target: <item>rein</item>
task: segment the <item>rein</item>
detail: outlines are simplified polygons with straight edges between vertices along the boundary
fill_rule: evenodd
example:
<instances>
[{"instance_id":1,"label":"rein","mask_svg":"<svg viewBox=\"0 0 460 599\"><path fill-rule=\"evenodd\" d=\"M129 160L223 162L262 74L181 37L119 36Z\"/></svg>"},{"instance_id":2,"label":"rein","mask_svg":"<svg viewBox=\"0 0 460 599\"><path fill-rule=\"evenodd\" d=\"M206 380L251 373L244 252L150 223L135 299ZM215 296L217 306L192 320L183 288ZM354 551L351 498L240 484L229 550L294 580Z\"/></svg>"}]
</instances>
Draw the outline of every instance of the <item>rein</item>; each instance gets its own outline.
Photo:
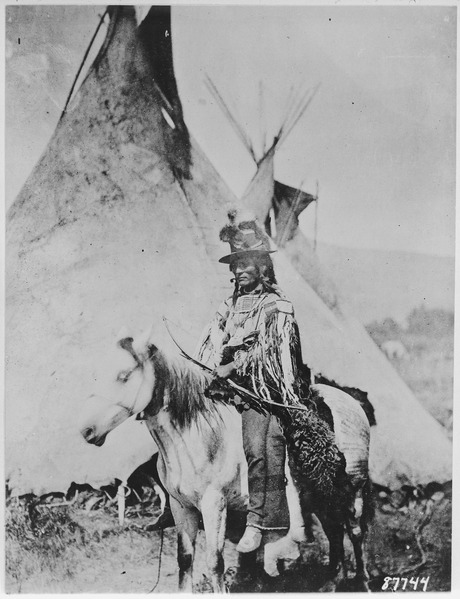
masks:
<instances>
[{"instance_id":1,"label":"rein","mask_svg":"<svg viewBox=\"0 0 460 599\"><path fill-rule=\"evenodd\" d=\"M128 370L120 372L117 377L118 382L126 383L134 372L138 369L143 369L144 363L149 358L148 351L140 357L134 350L132 346L133 338L129 337L119 340L119 346L129 352L135 361L135 366ZM239 393L251 399L264 404L293 411L310 412L308 408L301 406L288 405L268 400L250 391L239 385L230 379L226 379L229 386ZM202 363L191 356L183 350L173 336L168 326L166 318L163 317L164 324L172 340L177 347L184 358L198 366L206 372L213 373L213 369ZM130 408L120 403L118 405L128 411L129 417L135 414L134 408L135 398Z\"/></svg>"},{"instance_id":2,"label":"rein","mask_svg":"<svg viewBox=\"0 0 460 599\"><path fill-rule=\"evenodd\" d=\"M129 337L120 340L118 344L121 348L129 352L136 364L130 369L122 371L117 375L116 380L121 383L127 383L132 374L139 369L143 369L145 361L149 358L148 352L147 352L139 357L132 347L133 338ZM115 404L124 409L128 412L128 418L135 414L134 406L136 401L135 397L131 406L127 406L119 402Z\"/></svg>"},{"instance_id":3,"label":"rein","mask_svg":"<svg viewBox=\"0 0 460 599\"><path fill-rule=\"evenodd\" d=\"M226 379L227 383L236 391L254 400L273 406L282 407L288 410L311 412L312 411L303 406L296 406L281 404L264 398L250 391L239 385L230 379ZM163 321L170 337L181 353L183 357L208 372L213 373L213 369L197 360L185 352L174 338L167 324L167 320L163 315Z\"/></svg>"}]
</instances>

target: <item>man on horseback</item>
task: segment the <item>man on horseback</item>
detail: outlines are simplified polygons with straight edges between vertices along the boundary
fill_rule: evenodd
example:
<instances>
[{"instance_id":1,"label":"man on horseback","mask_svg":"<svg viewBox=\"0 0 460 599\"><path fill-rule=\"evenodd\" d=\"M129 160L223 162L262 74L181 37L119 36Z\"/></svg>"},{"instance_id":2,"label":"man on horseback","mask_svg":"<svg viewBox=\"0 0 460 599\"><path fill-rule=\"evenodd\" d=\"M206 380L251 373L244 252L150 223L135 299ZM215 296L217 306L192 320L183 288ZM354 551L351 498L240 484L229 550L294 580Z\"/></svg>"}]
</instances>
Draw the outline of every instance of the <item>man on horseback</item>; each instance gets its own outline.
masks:
<instances>
[{"instance_id":1,"label":"man on horseback","mask_svg":"<svg viewBox=\"0 0 460 599\"><path fill-rule=\"evenodd\" d=\"M292 306L277 285L272 261L269 238L253 220L235 220L235 213L229 213L230 223L221 231L220 238L230 244L231 252L218 261L227 264L234 275L235 288L232 296L223 302L203 335L197 355L199 361L214 368L215 378L208 391L211 396L227 395L230 402L238 404L242 413L243 443L248 466L249 500L246 530L237 547L238 551L246 553L256 550L261 545L263 530L283 530L289 528L289 516L286 499L284 474L286 450L284 436L277 418L268 412L263 400L280 403L297 402L301 392L299 370L302 364L298 331ZM247 396L235 397L234 389L223 384L222 379L230 379L251 393ZM254 396L261 398L260 402L250 400Z\"/></svg>"},{"instance_id":2,"label":"man on horseback","mask_svg":"<svg viewBox=\"0 0 460 599\"><path fill-rule=\"evenodd\" d=\"M231 267L235 284L233 296L224 301L205 331L194 358L185 354L172 360L154 344L150 334L136 341L131 336L119 340L118 346L129 353L135 365L120 371L114 379L124 384L120 400L114 390L113 404L97 410L80 429L87 442L101 445L109 432L133 415L144 412L148 428L159 447L161 479L171 496L171 510L177 525L178 545L179 589L191 591L194 548L201 513L206 537L207 561L214 591L222 593L225 587L223 554L227 509L242 507L241 476L247 461L249 496L246 530L237 547L242 554L254 551L261 545L264 530L289 530L282 538L264 543L264 569L271 576L277 576L277 560L299 556L298 542L304 540L305 524L310 525L312 512L317 516L329 541L330 551L329 568L334 588L346 577L343 538L346 530L352 543L356 560L356 578L366 591L368 578L363 550L364 533L372 513L368 465L370 428L365 412L354 398L332 385L310 384L309 376L304 376L298 330L292 306L277 285L271 260L269 239L253 220L237 220L230 214L230 224L221 231L221 240L230 242L231 252L219 260ZM289 454L289 515L284 478L286 447ZM225 406L225 402L236 406L242 416Z\"/></svg>"}]
</instances>

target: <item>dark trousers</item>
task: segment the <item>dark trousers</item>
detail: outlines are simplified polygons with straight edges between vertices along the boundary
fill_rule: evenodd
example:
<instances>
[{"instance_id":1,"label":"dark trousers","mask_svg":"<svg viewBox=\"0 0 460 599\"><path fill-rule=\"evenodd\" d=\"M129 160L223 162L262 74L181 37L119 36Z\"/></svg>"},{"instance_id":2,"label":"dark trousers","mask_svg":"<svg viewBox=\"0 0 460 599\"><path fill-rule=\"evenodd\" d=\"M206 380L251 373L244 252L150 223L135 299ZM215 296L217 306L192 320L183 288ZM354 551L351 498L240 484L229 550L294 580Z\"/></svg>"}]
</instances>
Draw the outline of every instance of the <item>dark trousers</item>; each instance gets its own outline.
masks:
<instances>
[{"instance_id":1,"label":"dark trousers","mask_svg":"<svg viewBox=\"0 0 460 599\"><path fill-rule=\"evenodd\" d=\"M247 524L251 524L261 527L289 527L289 516L285 488L285 475L284 470L286 453L284 436L276 417L269 415L262 415L251 409L242 413L243 444L248 467L249 501Z\"/></svg>"}]
</instances>

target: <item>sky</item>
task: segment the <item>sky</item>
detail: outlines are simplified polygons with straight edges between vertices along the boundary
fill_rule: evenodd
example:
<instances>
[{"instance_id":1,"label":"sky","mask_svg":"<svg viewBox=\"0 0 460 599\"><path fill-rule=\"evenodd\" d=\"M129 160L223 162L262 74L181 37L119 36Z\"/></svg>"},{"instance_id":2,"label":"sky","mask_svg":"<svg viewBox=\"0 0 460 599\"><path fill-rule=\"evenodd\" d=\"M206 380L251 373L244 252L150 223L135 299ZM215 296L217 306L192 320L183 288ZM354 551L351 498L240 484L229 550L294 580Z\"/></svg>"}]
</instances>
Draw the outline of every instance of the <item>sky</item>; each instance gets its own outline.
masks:
<instances>
[{"instance_id":1,"label":"sky","mask_svg":"<svg viewBox=\"0 0 460 599\"><path fill-rule=\"evenodd\" d=\"M318 189L318 240L346 247L401 250L454 256L455 213L456 39L457 14L454 7L401 5L395 6L211 6L174 6L172 16L172 34L176 75L188 128L236 195L241 195L255 172L254 163L204 83L209 75L259 150L265 137L270 142L285 117L292 87L300 94L319 85L319 90L300 121L275 156L275 176L281 181L313 193ZM104 6L16 6L6 11L6 202L9 207L51 137L82 56L105 7ZM302 216L301 225L307 235L313 235L314 207L309 207ZM105 24L96 44L103 38Z\"/></svg>"}]
</instances>

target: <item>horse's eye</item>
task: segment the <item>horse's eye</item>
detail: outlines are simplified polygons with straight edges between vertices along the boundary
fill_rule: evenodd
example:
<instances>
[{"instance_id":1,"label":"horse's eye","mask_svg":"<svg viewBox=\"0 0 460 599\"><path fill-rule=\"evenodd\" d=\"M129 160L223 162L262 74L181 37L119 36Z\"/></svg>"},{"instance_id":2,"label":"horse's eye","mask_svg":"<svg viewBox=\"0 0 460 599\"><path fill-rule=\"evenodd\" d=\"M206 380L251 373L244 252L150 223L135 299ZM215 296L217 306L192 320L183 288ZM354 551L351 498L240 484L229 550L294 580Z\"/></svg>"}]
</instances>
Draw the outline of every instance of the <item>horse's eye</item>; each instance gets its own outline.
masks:
<instances>
[{"instance_id":1,"label":"horse's eye","mask_svg":"<svg viewBox=\"0 0 460 599\"><path fill-rule=\"evenodd\" d=\"M129 379L132 372L133 371L123 371L119 373L116 380L118 381L116 382L126 383Z\"/></svg>"}]
</instances>

